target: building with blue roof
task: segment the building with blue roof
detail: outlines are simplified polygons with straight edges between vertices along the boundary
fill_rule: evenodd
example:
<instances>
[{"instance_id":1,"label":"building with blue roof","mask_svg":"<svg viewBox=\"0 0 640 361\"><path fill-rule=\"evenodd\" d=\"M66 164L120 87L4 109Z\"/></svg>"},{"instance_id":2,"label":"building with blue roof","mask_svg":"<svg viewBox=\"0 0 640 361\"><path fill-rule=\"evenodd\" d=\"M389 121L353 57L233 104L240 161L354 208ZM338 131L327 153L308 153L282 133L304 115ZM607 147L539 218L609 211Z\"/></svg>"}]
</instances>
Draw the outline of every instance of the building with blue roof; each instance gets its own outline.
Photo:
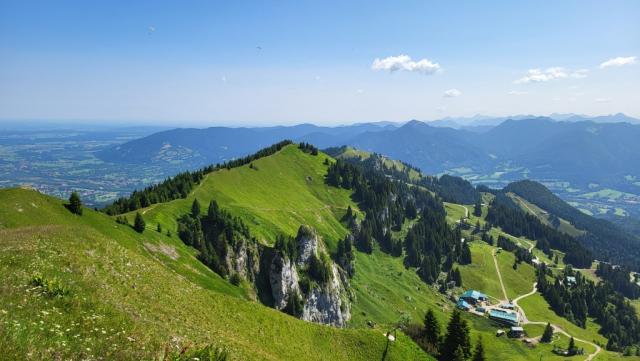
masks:
<instances>
[{"instance_id":1,"label":"building with blue roof","mask_svg":"<svg viewBox=\"0 0 640 361\"><path fill-rule=\"evenodd\" d=\"M519 326L519 318L517 313L511 312L507 312L502 310L496 309L492 309L489 313L489 318L495 321L505 324L513 326Z\"/></svg>"},{"instance_id":2,"label":"building with blue roof","mask_svg":"<svg viewBox=\"0 0 640 361\"><path fill-rule=\"evenodd\" d=\"M483 302L488 300L488 297L484 294L480 292L473 290L466 290L460 297L460 299L464 299L467 303L476 305L475 304L482 301Z\"/></svg>"},{"instance_id":3,"label":"building with blue roof","mask_svg":"<svg viewBox=\"0 0 640 361\"><path fill-rule=\"evenodd\" d=\"M472 307L471 305L467 303L464 299L460 298L457 303L456 306L456 307L465 311L469 311Z\"/></svg>"}]
</instances>

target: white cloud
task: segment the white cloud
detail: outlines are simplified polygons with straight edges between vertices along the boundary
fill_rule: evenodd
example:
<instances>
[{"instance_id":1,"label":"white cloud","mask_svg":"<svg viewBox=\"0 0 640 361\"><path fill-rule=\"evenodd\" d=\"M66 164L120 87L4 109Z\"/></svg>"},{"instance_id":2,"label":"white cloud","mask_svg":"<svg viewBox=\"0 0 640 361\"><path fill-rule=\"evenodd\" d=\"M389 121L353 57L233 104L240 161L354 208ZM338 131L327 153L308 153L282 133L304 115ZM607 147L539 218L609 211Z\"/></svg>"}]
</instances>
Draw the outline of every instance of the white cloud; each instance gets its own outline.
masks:
<instances>
[{"instance_id":1,"label":"white cloud","mask_svg":"<svg viewBox=\"0 0 640 361\"><path fill-rule=\"evenodd\" d=\"M617 67L627 65L631 65L636 64L636 56L633 56L629 57L618 57L610 59L600 64L600 68L603 69L609 67Z\"/></svg>"},{"instance_id":2,"label":"white cloud","mask_svg":"<svg viewBox=\"0 0 640 361\"><path fill-rule=\"evenodd\" d=\"M400 55L398 56L392 56L381 59L380 58L376 58L371 66L372 70L380 70L392 72L402 70L410 72L417 72L425 74L433 74L441 70L441 66L437 63L435 63L426 58L414 62L408 55Z\"/></svg>"},{"instance_id":3,"label":"white cloud","mask_svg":"<svg viewBox=\"0 0 640 361\"><path fill-rule=\"evenodd\" d=\"M586 78L588 71L587 69L581 69L573 71L566 69L562 67L552 67L543 70L537 68L528 70L525 76L515 81L516 84L536 82L545 82L558 79L569 78Z\"/></svg>"},{"instance_id":4,"label":"white cloud","mask_svg":"<svg viewBox=\"0 0 640 361\"><path fill-rule=\"evenodd\" d=\"M356 92L358 94L363 94L364 92L364 90L362 89L357 89Z\"/></svg>"},{"instance_id":5,"label":"white cloud","mask_svg":"<svg viewBox=\"0 0 640 361\"><path fill-rule=\"evenodd\" d=\"M527 95L528 93L529 92L523 91L519 91L513 90L508 92L509 95Z\"/></svg>"},{"instance_id":6,"label":"white cloud","mask_svg":"<svg viewBox=\"0 0 640 361\"><path fill-rule=\"evenodd\" d=\"M611 101L611 99L609 98L597 98L596 97L595 102L602 103L607 103Z\"/></svg>"},{"instance_id":7,"label":"white cloud","mask_svg":"<svg viewBox=\"0 0 640 361\"><path fill-rule=\"evenodd\" d=\"M455 89L450 89L445 91L443 95L445 97L450 98L457 97L463 94L462 93L462 92L457 89L453 88Z\"/></svg>"}]
</instances>

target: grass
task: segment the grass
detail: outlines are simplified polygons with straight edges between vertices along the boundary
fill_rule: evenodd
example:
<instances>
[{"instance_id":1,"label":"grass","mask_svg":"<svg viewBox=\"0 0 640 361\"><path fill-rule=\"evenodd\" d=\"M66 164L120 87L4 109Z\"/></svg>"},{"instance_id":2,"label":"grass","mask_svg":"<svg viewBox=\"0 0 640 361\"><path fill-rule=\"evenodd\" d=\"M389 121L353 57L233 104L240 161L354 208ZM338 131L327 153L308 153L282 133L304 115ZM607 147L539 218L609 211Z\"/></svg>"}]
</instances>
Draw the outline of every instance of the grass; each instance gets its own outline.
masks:
<instances>
[{"instance_id":1,"label":"grass","mask_svg":"<svg viewBox=\"0 0 640 361\"><path fill-rule=\"evenodd\" d=\"M463 282L464 289L474 289L482 292L495 299L503 300L503 293L496 272L495 266L492 255L492 247L485 243L481 242L472 242L470 246L472 257L472 264L459 267Z\"/></svg>"},{"instance_id":2,"label":"grass","mask_svg":"<svg viewBox=\"0 0 640 361\"><path fill-rule=\"evenodd\" d=\"M82 217L71 215L58 200L30 191L13 189L0 191L2 229L0 235L0 273L6 275L0 287L0 349L4 355L28 355L36 359L95 358L99 356L109 359L148 359L160 357L168 350L186 345L218 345L227 348L232 359L324 359L329 353L333 359L379 359L387 342L380 331L363 329L338 329L305 322L246 299L243 291L210 273L196 269L192 272L202 272L210 287L204 287L198 278L185 276L179 267L172 267L165 262L172 257L148 251L144 242L162 242L171 246L171 239L147 229L141 236L129 228L116 225L109 217L86 209ZM424 359L424 354L403 335L393 344L389 357L395 360ZM35 275L56 280L70 292L62 297L51 297L40 292L31 283ZM189 269L197 266L190 262L189 252L178 245L172 245L179 256L175 261Z\"/></svg>"},{"instance_id":3,"label":"grass","mask_svg":"<svg viewBox=\"0 0 640 361\"><path fill-rule=\"evenodd\" d=\"M295 145L289 145L274 155L253 161L254 170L247 165L229 170L222 170L210 173L196 190L185 199L181 199L150 207L142 211L148 224L155 225L160 222L164 228L173 230L177 229L176 220L180 215L189 212L193 200L197 198L205 213L211 200L215 199L221 207L242 218L253 234L263 243L269 245L273 243L277 234L284 233L294 236L302 223L313 226L323 238L328 247L333 250L338 241L348 233L340 220L346 212L348 206L352 206L357 212L357 208L350 198L350 191L326 186L324 180L327 168L322 162L329 157L321 153L316 157L299 151Z\"/></svg>"},{"instance_id":4,"label":"grass","mask_svg":"<svg viewBox=\"0 0 640 361\"><path fill-rule=\"evenodd\" d=\"M550 227L555 228L551 224L550 217L549 213L536 205L517 195L512 193L507 194L519 205L522 210L537 217L541 222ZM573 237L578 237L584 235L585 231L576 228L569 222L564 219L560 218L559 223L558 230L567 234Z\"/></svg>"},{"instance_id":5,"label":"grass","mask_svg":"<svg viewBox=\"0 0 640 361\"><path fill-rule=\"evenodd\" d=\"M607 340L602 335L598 334L599 326L590 319L587 320L587 327L584 329L555 314L550 308L542 296L538 293L537 293L519 301L519 305L525 309L528 319L534 321L550 322L559 326L569 333L577 337L585 340L603 344L606 344Z\"/></svg>"}]
</instances>

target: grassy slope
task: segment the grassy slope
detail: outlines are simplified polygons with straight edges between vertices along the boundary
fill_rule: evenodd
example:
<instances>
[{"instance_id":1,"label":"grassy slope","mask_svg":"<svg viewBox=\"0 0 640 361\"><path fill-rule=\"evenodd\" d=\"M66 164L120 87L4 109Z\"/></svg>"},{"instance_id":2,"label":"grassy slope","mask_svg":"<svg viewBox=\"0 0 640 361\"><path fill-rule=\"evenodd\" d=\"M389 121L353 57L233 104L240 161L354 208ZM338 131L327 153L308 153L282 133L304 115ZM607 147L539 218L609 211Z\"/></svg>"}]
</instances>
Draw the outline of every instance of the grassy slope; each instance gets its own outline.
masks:
<instances>
[{"instance_id":1,"label":"grassy slope","mask_svg":"<svg viewBox=\"0 0 640 361\"><path fill-rule=\"evenodd\" d=\"M341 330L298 320L254 302L244 301L244 293L197 264L188 250L168 237L149 230L140 236L129 228L116 225L109 217L89 210L81 217L71 215L60 201L28 190L0 190L0 273L7 276L0 285L0 349L4 355L24 355L29 353L35 358L45 359L100 355L112 359L147 359L156 356L172 343L221 344L229 348L234 359L322 359L330 353L333 359L378 359L383 351L385 340L379 331L359 329ZM60 280L72 293L61 299L51 299L39 294L28 284L35 273ZM390 359L412 359L424 357L414 344L402 337L392 347ZM175 261L161 252L147 251L145 244L162 244L179 256ZM186 269L199 276L182 273Z\"/></svg>"},{"instance_id":2,"label":"grassy slope","mask_svg":"<svg viewBox=\"0 0 640 361\"><path fill-rule=\"evenodd\" d=\"M513 193L508 193L508 196L516 202L524 212L531 214L535 216L543 223L553 228L549 219L549 214L547 212L536 205L517 195ZM568 234L574 237L578 237L584 234L584 231L576 228L569 222L564 219L560 218L560 223L558 229L560 231Z\"/></svg>"},{"instance_id":3,"label":"grassy slope","mask_svg":"<svg viewBox=\"0 0 640 361\"><path fill-rule=\"evenodd\" d=\"M165 228L176 229L176 219L182 214L189 212L193 200L197 197L205 213L210 201L214 199L224 208L241 217L250 228L252 233L266 244L271 244L278 233L295 235L301 223L312 225L323 237L330 249L334 248L338 240L346 235L347 231L340 221L349 204L357 210L350 198L350 191L326 186L324 180L327 166L323 164L327 156L322 153L316 157L299 151L295 145L291 145L274 155L254 161L254 170L247 165L237 168L210 173L189 197L150 207L142 211L148 224L161 223Z\"/></svg>"}]
</instances>

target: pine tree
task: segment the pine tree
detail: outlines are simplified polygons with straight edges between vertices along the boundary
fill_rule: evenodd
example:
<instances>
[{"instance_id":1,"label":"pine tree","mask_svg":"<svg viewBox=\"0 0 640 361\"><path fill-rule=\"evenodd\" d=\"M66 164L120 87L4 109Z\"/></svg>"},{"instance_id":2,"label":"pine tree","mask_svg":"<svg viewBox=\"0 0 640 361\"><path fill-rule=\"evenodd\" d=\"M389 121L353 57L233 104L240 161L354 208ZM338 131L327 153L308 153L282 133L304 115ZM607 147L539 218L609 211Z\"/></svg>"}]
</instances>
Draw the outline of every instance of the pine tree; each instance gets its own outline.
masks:
<instances>
[{"instance_id":1,"label":"pine tree","mask_svg":"<svg viewBox=\"0 0 640 361\"><path fill-rule=\"evenodd\" d=\"M456 286L459 287L463 286L462 285L462 279L461 274L458 268L456 267L453 272L453 281L454 281Z\"/></svg>"},{"instance_id":2,"label":"pine tree","mask_svg":"<svg viewBox=\"0 0 640 361\"><path fill-rule=\"evenodd\" d=\"M191 213L193 217L196 217L200 216L201 210L200 204L197 199L194 199L191 209Z\"/></svg>"},{"instance_id":3,"label":"pine tree","mask_svg":"<svg viewBox=\"0 0 640 361\"><path fill-rule=\"evenodd\" d=\"M474 216L479 217L482 215L481 201L477 201L474 206L474 213L473 211Z\"/></svg>"},{"instance_id":4,"label":"pine tree","mask_svg":"<svg viewBox=\"0 0 640 361\"><path fill-rule=\"evenodd\" d=\"M454 361L466 361L466 358L462 346L458 345L453 354L451 359L447 359L449 360Z\"/></svg>"},{"instance_id":5,"label":"pine tree","mask_svg":"<svg viewBox=\"0 0 640 361\"><path fill-rule=\"evenodd\" d=\"M481 335L478 339L474 352L473 356L472 361L485 361L486 359L484 353L484 351L482 342L482 338Z\"/></svg>"},{"instance_id":6,"label":"pine tree","mask_svg":"<svg viewBox=\"0 0 640 361\"><path fill-rule=\"evenodd\" d=\"M351 220L353 217L353 212L351 207L349 204L346 215L346 220Z\"/></svg>"},{"instance_id":7,"label":"pine tree","mask_svg":"<svg viewBox=\"0 0 640 361\"><path fill-rule=\"evenodd\" d=\"M158 223L157 226L157 231L158 233L162 233L162 227L160 223Z\"/></svg>"},{"instance_id":8,"label":"pine tree","mask_svg":"<svg viewBox=\"0 0 640 361\"><path fill-rule=\"evenodd\" d=\"M142 216L139 212L136 212L136 214L134 222L134 230L142 234L146 226L145 222Z\"/></svg>"},{"instance_id":9,"label":"pine tree","mask_svg":"<svg viewBox=\"0 0 640 361\"><path fill-rule=\"evenodd\" d=\"M439 342L440 334L440 327L439 323L431 309L429 309L425 315L424 322L424 331L423 335L426 342L431 345L437 347Z\"/></svg>"},{"instance_id":10,"label":"pine tree","mask_svg":"<svg viewBox=\"0 0 640 361\"><path fill-rule=\"evenodd\" d=\"M69 203L68 208L73 214L82 215L82 203L80 198L77 192L72 192L69 199Z\"/></svg>"},{"instance_id":11,"label":"pine tree","mask_svg":"<svg viewBox=\"0 0 640 361\"><path fill-rule=\"evenodd\" d=\"M550 324L551 323L548 323L545 328L544 332L540 340L540 342L544 343L548 343L551 342L553 334L553 329Z\"/></svg>"},{"instance_id":12,"label":"pine tree","mask_svg":"<svg viewBox=\"0 0 640 361\"><path fill-rule=\"evenodd\" d=\"M575 341L573 337L573 335L570 339L569 345L568 348L568 355L571 356L575 355L577 352L576 346L575 345Z\"/></svg>"},{"instance_id":13,"label":"pine tree","mask_svg":"<svg viewBox=\"0 0 640 361\"><path fill-rule=\"evenodd\" d=\"M462 320L460 312L458 310L454 310L447 327L447 333L445 336L440 355L440 360L445 361L454 360L456 356L456 352L458 348L462 349L463 357L467 358L471 356L471 348L469 336L469 330L466 321Z\"/></svg>"}]
</instances>

